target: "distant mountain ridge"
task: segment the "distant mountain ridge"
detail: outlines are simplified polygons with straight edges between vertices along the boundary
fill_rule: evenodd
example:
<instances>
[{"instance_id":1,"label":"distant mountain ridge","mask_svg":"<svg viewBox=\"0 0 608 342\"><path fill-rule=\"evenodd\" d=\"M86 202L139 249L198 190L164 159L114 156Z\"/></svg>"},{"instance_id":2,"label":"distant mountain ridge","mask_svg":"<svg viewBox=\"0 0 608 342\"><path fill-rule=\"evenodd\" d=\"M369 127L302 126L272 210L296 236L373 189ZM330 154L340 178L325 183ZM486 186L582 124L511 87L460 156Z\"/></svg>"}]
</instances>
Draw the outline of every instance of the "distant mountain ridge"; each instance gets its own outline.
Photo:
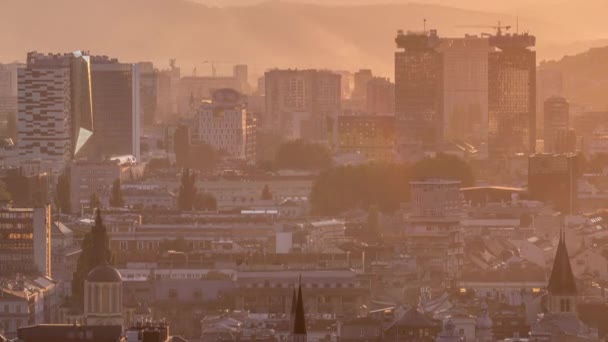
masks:
<instances>
[{"instance_id":1,"label":"distant mountain ridge","mask_svg":"<svg viewBox=\"0 0 608 342\"><path fill-rule=\"evenodd\" d=\"M249 63L253 73L259 73L269 67L319 67L354 70L367 67L382 75L393 76L394 37L398 29L421 30L423 17L428 20L427 27L438 29L440 35L462 35L466 32L478 33L492 29L458 29L463 25L491 25L501 20L505 23L516 23L515 16L460 9L438 5L409 3L350 6L326 6L288 2L271 1L248 6L226 7L214 7L184 0L55 0L51 1L31 0L1 0L0 12L5 14L0 22L0 40L3 44L0 54L0 62L24 60L26 51L58 52L85 49L95 54L106 54L127 61L149 60L166 67L170 58L175 58L185 74L190 74L196 65L200 74L209 73L209 66L201 64L203 60ZM539 59L560 56L561 47L557 45L545 50L551 40L572 33L565 28L519 17L519 27L529 29L539 37ZM229 68L225 65L218 70L226 73Z\"/></svg>"}]
</instances>

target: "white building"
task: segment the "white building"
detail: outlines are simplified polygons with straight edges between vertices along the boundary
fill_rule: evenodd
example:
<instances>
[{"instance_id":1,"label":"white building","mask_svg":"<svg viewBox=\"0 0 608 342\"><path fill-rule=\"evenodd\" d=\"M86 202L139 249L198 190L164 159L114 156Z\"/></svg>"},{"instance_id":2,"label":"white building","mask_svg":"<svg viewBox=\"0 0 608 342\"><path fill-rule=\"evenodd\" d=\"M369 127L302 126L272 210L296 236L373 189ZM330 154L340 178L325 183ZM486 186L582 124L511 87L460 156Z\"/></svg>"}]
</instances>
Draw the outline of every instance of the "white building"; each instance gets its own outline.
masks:
<instances>
[{"instance_id":1,"label":"white building","mask_svg":"<svg viewBox=\"0 0 608 342\"><path fill-rule=\"evenodd\" d=\"M228 154L231 158L246 160L253 160L251 153L253 149L249 148L252 143L252 137L255 136L255 120L252 118L248 118L244 96L232 89L221 89L214 92L212 101L203 103L200 107L198 113L198 141L204 143L208 144L218 151L222 151Z\"/></svg>"}]
</instances>

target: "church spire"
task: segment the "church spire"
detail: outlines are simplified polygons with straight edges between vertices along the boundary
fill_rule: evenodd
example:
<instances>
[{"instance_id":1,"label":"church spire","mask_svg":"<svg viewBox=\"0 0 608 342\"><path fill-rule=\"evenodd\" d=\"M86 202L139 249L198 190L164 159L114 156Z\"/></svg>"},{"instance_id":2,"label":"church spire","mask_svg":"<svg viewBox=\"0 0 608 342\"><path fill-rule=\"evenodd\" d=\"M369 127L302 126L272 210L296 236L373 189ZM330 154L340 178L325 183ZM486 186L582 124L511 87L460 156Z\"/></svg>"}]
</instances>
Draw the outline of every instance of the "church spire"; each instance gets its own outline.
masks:
<instances>
[{"instance_id":1,"label":"church spire","mask_svg":"<svg viewBox=\"0 0 608 342\"><path fill-rule=\"evenodd\" d=\"M307 339L307 335L305 317L305 313L303 301L301 282L301 275L300 278L296 301L294 321L292 329L292 342L305 342Z\"/></svg>"},{"instance_id":2,"label":"church spire","mask_svg":"<svg viewBox=\"0 0 608 342\"><path fill-rule=\"evenodd\" d=\"M97 208L96 214L95 223L91 230L92 246L92 254L91 256L93 265L98 266L96 265L108 264L108 239L107 232L102 220L101 214L101 210Z\"/></svg>"},{"instance_id":3,"label":"church spire","mask_svg":"<svg viewBox=\"0 0 608 342\"><path fill-rule=\"evenodd\" d=\"M560 231L560 237L552 270L547 288L550 294L554 296L573 296L577 294L576 284L572 270L568 253L565 241L565 233L562 228Z\"/></svg>"}]
</instances>

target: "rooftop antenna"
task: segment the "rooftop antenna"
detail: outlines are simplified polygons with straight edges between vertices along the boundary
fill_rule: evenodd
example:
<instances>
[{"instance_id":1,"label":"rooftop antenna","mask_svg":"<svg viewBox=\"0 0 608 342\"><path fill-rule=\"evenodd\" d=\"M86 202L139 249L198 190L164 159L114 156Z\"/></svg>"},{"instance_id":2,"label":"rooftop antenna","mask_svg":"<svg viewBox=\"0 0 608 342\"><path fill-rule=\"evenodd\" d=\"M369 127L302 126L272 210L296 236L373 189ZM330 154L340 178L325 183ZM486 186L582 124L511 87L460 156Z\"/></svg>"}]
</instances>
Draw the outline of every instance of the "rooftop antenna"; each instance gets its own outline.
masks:
<instances>
[{"instance_id":1,"label":"rooftop antenna","mask_svg":"<svg viewBox=\"0 0 608 342\"><path fill-rule=\"evenodd\" d=\"M423 20L423 32L426 33L426 24L427 20L425 17Z\"/></svg>"}]
</instances>

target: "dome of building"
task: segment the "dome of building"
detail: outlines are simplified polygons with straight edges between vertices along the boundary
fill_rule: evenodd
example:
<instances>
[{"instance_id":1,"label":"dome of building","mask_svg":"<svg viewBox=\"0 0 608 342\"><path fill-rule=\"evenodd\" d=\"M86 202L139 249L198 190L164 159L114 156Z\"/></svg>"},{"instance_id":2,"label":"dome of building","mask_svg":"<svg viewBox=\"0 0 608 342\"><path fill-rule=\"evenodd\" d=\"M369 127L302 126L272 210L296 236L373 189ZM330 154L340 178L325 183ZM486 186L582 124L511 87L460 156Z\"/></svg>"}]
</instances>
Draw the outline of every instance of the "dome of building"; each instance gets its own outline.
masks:
<instances>
[{"instance_id":1,"label":"dome of building","mask_svg":"<svg viewBox=\"0 0 608 342\"><path fill-rule=\"evenodd\" d=\"M91 270L88 275L86 280L89 282L98 282L109 283L122 282L122 278L118 270L106 264L104 265L100 265Z\"/></svg>"}]
</instances>

